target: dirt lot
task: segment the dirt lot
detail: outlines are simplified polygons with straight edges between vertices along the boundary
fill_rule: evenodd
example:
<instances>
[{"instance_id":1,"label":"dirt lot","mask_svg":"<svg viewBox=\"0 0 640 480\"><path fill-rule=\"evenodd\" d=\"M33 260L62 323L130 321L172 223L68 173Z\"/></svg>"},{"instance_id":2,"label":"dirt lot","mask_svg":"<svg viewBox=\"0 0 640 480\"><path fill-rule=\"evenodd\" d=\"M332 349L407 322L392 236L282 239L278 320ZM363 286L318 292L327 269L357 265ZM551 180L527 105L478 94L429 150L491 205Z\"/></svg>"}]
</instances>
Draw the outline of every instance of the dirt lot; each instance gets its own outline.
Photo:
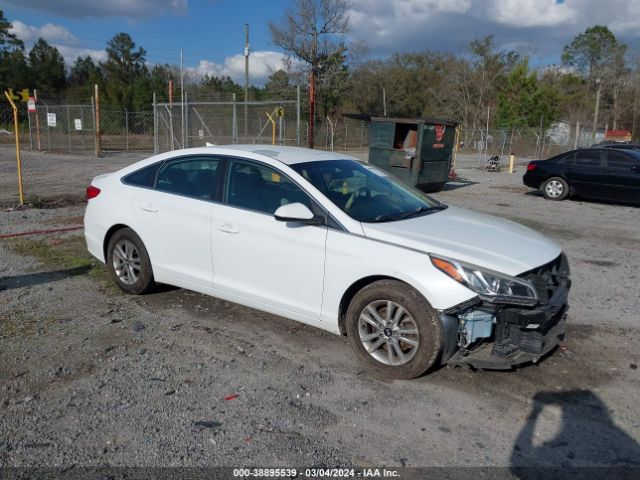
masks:
<instances>
[{"instance_id":1,"label":"dirt lot","mask_svg":"<svg viewBox=\"0 0 640 480\"><path fill-rule=\"evenodd\" d=\"M284 319L180 289L165 288L146 297L125 296L114 289L103 267L87 257L79 232L0 240L0 466L151 465L301 466L322 465L349 466L631 466L640 467L640 294L637 286L640 268L640 211L637 207L571 200L552 204L521 186L522 166L514 175L485 173L476 169L477 159L463 158L457 172L463 178L435 196L443 202L505 217L543 232L560 242L571 260L573 283L566 341L555 353L540 363L510 372L474 371L447 366L415 381L390 381L370 375L355 361L346 339ZM83 206L0 211L0 233L79 225ZM39 167L50 173L65 165L58 178L67 186L53 193L79 194L90 177L113 167L108 161L40 155L32 163L34 178ZM1 161L0 197L9 199L8 162ZM49 190L47 176L31 181L38 196ZM81 173L69 184L70 165L82 165Z\"/></svg>"}]
</instances>

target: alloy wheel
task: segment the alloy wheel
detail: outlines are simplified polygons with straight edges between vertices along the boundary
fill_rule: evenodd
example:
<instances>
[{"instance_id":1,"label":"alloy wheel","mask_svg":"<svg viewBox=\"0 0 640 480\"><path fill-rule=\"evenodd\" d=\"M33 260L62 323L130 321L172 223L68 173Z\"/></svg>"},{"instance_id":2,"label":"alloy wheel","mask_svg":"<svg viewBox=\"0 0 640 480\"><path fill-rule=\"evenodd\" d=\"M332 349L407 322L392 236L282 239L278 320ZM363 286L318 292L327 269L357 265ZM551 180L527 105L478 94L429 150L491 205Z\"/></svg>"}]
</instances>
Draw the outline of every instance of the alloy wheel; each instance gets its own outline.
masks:
<instances>
[{"instance_id":1,"label":"alloy wheel","mask_svg":"<svg viewBox=\"0 0 640 480\"><path fill-rule=\"evenodd\" d=\"M133 285L138 281L141 271L141 259L138 251L136 247L130 240L123 239L115 243L112 256L113 262L113 267L118 278L122 282L127 285Z\"/></svg>"},{"instance_id":2,"label":"alloy wheel","mask_svg":"<svg viewBox=\"0 0 640 480\"><path fill-rule=\"evenodd\" d=\"M419 336L417 324L411 315L400 305L390 300L377 300L367 305L361 313L358 322L359 338L366 351L376 360L386 365L395 366L406 364L414 357L419 347Z\"/></svg>"},{"instance_id":3,"label":"alloy wheel","mask_svg":"<svg viewBox=\"0 0 640 480\"><path fill-rule=\"evenodd\" d=\"M564 193L564 188L561 182L557 180L551 180L545 185L545 190L548 196L552 198L559 198Z\"/></svg>"}]
</instances>

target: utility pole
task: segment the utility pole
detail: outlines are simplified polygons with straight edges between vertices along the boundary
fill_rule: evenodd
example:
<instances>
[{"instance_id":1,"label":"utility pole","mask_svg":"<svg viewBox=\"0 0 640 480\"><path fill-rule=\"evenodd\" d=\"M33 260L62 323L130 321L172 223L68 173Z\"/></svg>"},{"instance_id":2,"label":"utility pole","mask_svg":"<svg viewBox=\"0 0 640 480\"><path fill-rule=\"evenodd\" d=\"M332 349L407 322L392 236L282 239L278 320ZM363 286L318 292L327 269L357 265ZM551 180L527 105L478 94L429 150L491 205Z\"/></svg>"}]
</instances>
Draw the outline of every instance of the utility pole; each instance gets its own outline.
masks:
<instances>
[{"instance_id":1,"label":"utility pole","mask_svg":"<svg viewBox=\"0 0 640 480\"><path fill-rule=\"evenodd\" d=\"M592 144L594 144L596 139L597 126L598 120L599 107L601 90L601 78L596 78L597 89L595 106L594 119L592 129Z\"/></svg>"},{"instance_id":2,"label":"utility pole","mask_svg":"<svg viewBox=\"0 0 640 480\"><path fill-rule=\"evenodd\" d=\"M309 101L309 121L308 144L309 148L314 148L314 136L315 114L315 80L317 64L317 31L315 25L313 27L312 54L312 58L310 76Z\"/></svg>"},{"instance_id":3,"label":"utility pole","mask_svg":"<svg viewBox=\"0 0 640 480\"><path fill-rule=\"evenodd\" d=\"M244 49L245 65L245 72L244 95L244 136L243 143L248 143L248 99L249 77L249 56L250 52L249 37L249 24L245 24L245 45Z\"/></svg>"}]
</instances>

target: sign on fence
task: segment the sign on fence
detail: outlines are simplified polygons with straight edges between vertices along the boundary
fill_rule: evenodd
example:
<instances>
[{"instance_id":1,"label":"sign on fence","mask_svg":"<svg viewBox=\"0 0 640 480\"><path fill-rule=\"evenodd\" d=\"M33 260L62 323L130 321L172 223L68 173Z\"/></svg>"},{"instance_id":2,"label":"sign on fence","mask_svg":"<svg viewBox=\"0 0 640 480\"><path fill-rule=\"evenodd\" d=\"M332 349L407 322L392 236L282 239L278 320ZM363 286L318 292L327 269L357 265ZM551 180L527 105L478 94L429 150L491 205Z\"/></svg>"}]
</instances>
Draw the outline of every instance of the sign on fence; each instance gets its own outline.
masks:
<instances>
[{"instance_id":1,"label":"sign on fence","mask_svg":"<svg viewBox=\"0 0 640 480\"><path fill-rule=\"evenodd\" d=\"M35 99L32 95L32 97L29 97L28 104L28 112L36 112L36 108Z\"/></svg>"},{"instance_id":2,"label":"sign on fence","mask_svg":"<svg viewBox=\"0 0 640 480\"><path fill-rule=\"evenodd\" d=\"M54 113L48 113L47 116L47 125L50 127L56 127L57 124L56 119L56 114Z\"/></svg>"},{"instance_id":3,"label":"sign on fence","mask_svg":"<svg viewBox=\"0 0 640 480\"><path fill-rule=\"evenodd\" d=\"M80 119L74 119L75 126L75 130L82 130L82 120Z\"/></svg>"}]
</instances>

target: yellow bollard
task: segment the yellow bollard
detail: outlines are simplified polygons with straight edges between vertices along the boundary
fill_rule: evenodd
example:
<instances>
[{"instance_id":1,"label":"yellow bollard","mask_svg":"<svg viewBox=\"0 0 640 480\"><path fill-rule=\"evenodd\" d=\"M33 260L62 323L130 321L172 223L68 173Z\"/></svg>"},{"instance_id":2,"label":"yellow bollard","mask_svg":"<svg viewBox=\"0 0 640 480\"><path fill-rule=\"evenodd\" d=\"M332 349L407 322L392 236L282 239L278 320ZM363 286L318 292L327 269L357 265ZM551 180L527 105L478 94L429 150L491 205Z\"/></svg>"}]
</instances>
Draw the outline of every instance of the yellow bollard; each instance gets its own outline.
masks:
<instances>
[{"instance_id":1,"label":"yellow bollard","mask_svg":"<svg viewBox=\"0 0 640 480\"><path fill-rule=\"evenodd\" d=\"M510 153L509 168L509 173L513 173L514 171L515 155L512 153Z\"/></svg>"},{"instance_id":2,"label":"yellow bollard","mask_svg":"<svg viewBox=\"0 0 640 480\"><path fill-rule=\"evenodd\" d=\"M14 120L14 126L16 149L16 157L18 173L18 179L19 195L20 205L24 205L23 187L21 166L20 149L19 138L18 115L18 111L16 106L12 98L6 90L5 95L11 105L13 110Z\"/></svg>"}]
</instances>

